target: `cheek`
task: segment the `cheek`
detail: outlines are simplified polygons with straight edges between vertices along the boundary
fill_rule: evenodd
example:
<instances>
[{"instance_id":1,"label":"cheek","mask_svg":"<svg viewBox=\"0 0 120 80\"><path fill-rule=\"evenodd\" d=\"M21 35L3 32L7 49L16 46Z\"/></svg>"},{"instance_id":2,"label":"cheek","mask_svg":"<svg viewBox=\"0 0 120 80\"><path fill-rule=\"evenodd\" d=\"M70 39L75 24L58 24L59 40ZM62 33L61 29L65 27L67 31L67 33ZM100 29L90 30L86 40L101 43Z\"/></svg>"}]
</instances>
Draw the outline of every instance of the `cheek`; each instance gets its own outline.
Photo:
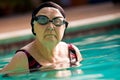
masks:
<instances>
[{"instance_id":1,"label":"cheek","mask_svg":"<svg viewBox=\"0 0 120 80\"><path fill-rule=\"evenodd\" d=\"M34 24L34 31L36 34L36 36L42 36L43 34L44 29L40 26L36 24L35 26Z\"/></svg>"},{"instance_id":2,"label":"cheek","mask_svg":"<svg viewBox=\"0 0 120 80\"><path fill-rule=\"evenodd\" d=\"M59 32L59 36L60 40L62 39L64 35L65 29L66 28L62 27L57 31Z\"/></svg>"}]
</instances>

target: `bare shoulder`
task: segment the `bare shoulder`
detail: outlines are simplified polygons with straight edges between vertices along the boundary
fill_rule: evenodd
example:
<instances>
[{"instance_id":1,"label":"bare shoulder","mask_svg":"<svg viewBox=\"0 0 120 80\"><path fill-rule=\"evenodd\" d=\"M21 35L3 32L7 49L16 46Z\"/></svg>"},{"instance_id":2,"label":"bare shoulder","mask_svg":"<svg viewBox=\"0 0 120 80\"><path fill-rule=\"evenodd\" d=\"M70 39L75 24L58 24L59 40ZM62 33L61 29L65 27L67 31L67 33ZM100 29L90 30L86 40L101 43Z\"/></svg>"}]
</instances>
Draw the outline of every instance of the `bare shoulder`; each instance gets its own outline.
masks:
<instances>
[{"instance_id":1,"label":"bare shoulder","mask_svg":"<svg viewBox=\"0 0 120 80\"><path fill-rule=\"evenodd\" d=\"M69 45L65 42L60 42L59 44L60 46L64 46L67 47Z\"/></svg>"},{"instance_id":2,"label":"bare shoulder","mask_svg":"<svg viewBox=\"0 0 120 80\"><path fill-rule=\"evenodd\" d=\"M71 44L76 52L77 56L79 62L83 60L82 56L79 49L76 47L78 46L76 46L72 44ZM65 48L67 49L68 48L68 44L64 42L60 42L60 45L62 45L62 48L66 49Z\"/></svg>"},{"instance_id":3,"label":"bare shoulder","mask_svg":"<svg viewBox=\"0 0 120 80\"><path fill-rule=\"evenodd\" d=\"M27 61L27 57L26 54L22 51L17 52L14 56L12 60L14 60L16 62L15 60L19 61L20 63L23 63L22 61L24 61L24 62ZM20 61L21 60L21 61Z\"/></svg>"},{"instance_id":4,"label":"bare shoulder","mask_svg":"<svg viewBox=\"0 0 120 80\"><path fill-rule=\"evenodd\" d=\"M76 46L72 44L73 47L76 52L77 56L79 62L83 60L82 56L79 49L78 50L78 46L77 48Z\"/></svg>"},{"instance_id":5,"label":"bare shoulder","mask_svg":"<svg viewBox=\"0 0 120 80\"><path fill-rule=\"evenodd\" d=\"M0 71L3 73L9 72L13 72L16 71L16 72L20 70L27 69L27 65L28 67L27 62L28 64L27 58L25 54L26 53L19 51L21 52L17 52L13 57L10 62L11 63L9 63Z\"/></svg>"}]
</instances>

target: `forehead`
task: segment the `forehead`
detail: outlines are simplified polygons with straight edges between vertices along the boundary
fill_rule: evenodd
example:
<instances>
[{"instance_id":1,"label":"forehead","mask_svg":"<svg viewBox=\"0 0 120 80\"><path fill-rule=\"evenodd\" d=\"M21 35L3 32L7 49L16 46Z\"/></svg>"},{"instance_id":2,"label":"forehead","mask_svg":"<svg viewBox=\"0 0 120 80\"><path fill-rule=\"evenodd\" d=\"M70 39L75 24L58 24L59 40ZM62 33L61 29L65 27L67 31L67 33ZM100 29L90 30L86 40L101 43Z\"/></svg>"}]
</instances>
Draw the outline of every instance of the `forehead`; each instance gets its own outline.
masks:
<instances>
[{"instance_id":1,"label":"forehead","mask_svg":"<svg viewBox=\"0 0 120 80\"><path fill-rule=\"evenodd\" d=\"M61 13L58 9L51 7L46 7L41 9L40 9L36 15L36 16L40 15L53 16L59 16L63 17Z\"/></svg>"}]
</instances>

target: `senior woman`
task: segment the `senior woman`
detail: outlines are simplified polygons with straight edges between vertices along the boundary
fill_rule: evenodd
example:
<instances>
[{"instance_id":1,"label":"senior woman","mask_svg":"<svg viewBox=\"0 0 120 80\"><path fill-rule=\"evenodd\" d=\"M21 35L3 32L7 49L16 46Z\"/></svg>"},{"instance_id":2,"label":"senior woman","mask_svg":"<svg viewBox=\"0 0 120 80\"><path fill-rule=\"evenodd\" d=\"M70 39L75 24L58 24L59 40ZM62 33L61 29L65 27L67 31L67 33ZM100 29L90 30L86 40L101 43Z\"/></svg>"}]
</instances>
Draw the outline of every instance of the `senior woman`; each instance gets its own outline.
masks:
<instances>
[{"instance_id":1,"label":"senior woman","mask_svg":"<svg viewBox=\"0 0 120 80\"><path fill-rule=\"evenodd\" d=\"M58 4L51 2L46 2L44 3L43 3L33 11L31 21L32 31L35 36L35 40L27 45L23 47L19 50L17 50L15 55L12 59L11 62L2 69L1 72L5 73L9 73L13 74L16 72L22 72L20 71L30 72L42 70L62 69L63 69L79 65L81 60L82 60L82 57L77 47L71 44L67 44L67 43L61 41L64 35L65 29L67 28L68 24L68 23L66 20L64 11Z\"/></svg>"}]
</instances>

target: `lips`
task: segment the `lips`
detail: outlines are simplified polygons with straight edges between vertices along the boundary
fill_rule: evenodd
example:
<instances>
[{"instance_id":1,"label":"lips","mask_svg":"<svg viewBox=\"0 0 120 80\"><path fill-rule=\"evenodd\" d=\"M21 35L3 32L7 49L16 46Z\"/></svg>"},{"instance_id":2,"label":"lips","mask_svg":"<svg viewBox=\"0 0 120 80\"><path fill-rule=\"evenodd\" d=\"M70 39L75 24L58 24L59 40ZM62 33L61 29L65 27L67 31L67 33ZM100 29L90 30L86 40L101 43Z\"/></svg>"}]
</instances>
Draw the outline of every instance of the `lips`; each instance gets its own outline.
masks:
<instances>
[{"instance_id":1,"label":"lips","mask_svg":"<svg viewBox=\"0 0 120 80\"><path fill-rule=\"evenodd\" d=\"M54 34L46 34L45 37L56 37L56 35Z\"/></svg>"},{"instance_id":2,"label":"lips","mask_svg":"<svg viewBox=\"0 0 120 80\"><path fill-rule=\"evenodd\" d=\"M47 36L56 36L53 34L47 34Z\"/></svg>"},{"instance_id":3,"label":"lips","mask_svg":"<svg viewBox=\"0 0 120 80\"><path fill-rule=\"evenodd\" d=\"M55 36L55 34L47 34L44 36Z\"/></svg>"}]
</instances>

